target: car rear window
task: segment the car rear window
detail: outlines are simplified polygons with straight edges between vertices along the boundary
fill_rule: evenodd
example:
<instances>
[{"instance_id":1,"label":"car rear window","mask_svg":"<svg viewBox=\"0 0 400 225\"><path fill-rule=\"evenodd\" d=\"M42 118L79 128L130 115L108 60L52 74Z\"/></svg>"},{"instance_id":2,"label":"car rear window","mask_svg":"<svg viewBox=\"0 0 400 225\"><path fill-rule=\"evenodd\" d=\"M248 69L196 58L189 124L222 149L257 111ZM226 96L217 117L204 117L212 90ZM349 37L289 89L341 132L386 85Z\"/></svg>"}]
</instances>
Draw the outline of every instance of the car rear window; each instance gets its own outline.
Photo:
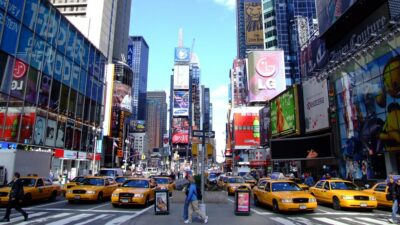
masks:
<instances>
[{"instance_id":1,"label":"car rear window","mask_svg":"<svg viewBox=\"0 0 400 225\"><path fill-rule=\"evenodd\" d=\"M141 188L148 188L149 186L149 182L146 180L127 180L129 181L125 181L122 185L122 187L126 187Z\"/></svg>"}]
</instances>

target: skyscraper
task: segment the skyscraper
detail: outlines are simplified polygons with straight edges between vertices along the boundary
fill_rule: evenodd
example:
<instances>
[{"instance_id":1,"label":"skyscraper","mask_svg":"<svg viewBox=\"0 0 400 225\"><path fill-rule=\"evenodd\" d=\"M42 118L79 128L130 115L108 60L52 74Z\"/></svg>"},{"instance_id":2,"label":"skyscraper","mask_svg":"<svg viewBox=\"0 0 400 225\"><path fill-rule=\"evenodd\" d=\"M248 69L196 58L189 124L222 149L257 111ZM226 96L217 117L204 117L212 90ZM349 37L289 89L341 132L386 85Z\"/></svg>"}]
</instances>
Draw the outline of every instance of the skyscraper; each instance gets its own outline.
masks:
<instances>
[{"instance_id":1,"label":"skyscraper","mask_svg":"<svg viewBox=\"0 0 400 225\"><path fill-rule=\"evenodd\" d=\"M133 119L141 120L145 120L146 116L146 101L147 87L148 67L149 47L145 39L141 36L131 36L130 38L131 40L128 46L128 59L127 64L132 68L133 72L133 81L132 92L133 99L132 103L133 113Z\"/></svg>"},{"instance_id":2,"label":"skyscraper","mask_svg":"<svg viewBox=\"0 0 400 225\"><path fill-rule=\"evenodd\" d=\"M315 23L316 19L316 13L315 0L262 0L263 12L263 19L265 43L265 48L271 50L280 49L284 50L285 60L285 64L286 84L289 85L300 81L299 59L301 44L308 39L316 29Z\"/></svg>"},{"instance_id":3,"label":"skyscraper","mask_svg":"<svg viewBox=\"0 0 400 225\"><path fill-rule=\"evenodd\" d=\"M149 145L150 150L154 148L159 148L163 147L163 135L167 132L166 127L167 129L167 114L166 91L151 91L147 93L147 107L146 129Z\"/></svg>"}]
</instances>

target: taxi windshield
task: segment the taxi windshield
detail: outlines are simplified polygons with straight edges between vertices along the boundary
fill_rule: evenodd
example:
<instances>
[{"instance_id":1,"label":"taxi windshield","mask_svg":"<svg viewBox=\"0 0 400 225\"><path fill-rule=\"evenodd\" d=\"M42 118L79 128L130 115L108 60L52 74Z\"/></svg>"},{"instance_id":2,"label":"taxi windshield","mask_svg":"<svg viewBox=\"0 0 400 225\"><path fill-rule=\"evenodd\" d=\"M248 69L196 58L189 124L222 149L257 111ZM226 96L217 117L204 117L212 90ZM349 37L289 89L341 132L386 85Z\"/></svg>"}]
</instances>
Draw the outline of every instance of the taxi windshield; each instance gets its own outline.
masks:
<instances>
[{"instance_id":1,"label":"taxi windshield","mask_svg":"<svg viewBox=\"0 0 400 225\"><path fill-rule=\"evenodd\" d=\"M302 189L296 184L292 182L274 182L276 183L272 183L272 191L275 192L292 191L302 191Z\"/></svg>"},{"instance_id":2,"label":"taxi windshield","mask_svg":"<svg viewBox=\"0 0 400 225\"><path fill-rule=\"evenodd\" d=\"M244 182L243 178L229 178L228 181L228 183L244 183Z\"/></svg>"},{"instance_id":3,"label":"taxi windshield","mask_svg":"<svg viewBox=\"0 0 400 225\"><path fill-rule=\"evenodd\" d=\"M84 185L102 186L104 186L104 179L96 178L84 178L86 179L82 180L83 181L79 183L82 183Z\"/></svg>"},{"instance_id":4,"label":"taxi windshield","mask_svg":"<svg viewBox=\"0 0 400 225\"><path fill-rule=\"evenodd\" d=\"M81 182L86 178L82 177L75 177L75 178L70 181L72 182Z\"/></svg>"},{"instance_id":5,"label":"taxi windshield","mask_svg":"<svg viewBox=\"0 0 400 225\"><path fill-rule=\"evenodd\" d=\"M250 175L247 175L243 177L245 180L255 180L255 178Z\"/></svg>"},{"instance_id":6,"label":"taxi windshield","mask_svg":"<svg viewBox=\"0 0 400 225\"><path fill-rule=\"evenodd\" d=\"M146 180L127 180L129 181L125 181L122 185L122 187L126 187L139 188L148 188L149 186L149 182Z\"/></svg>"},{"instance_id":7,"label":"taxi windshield","mask_svg":"<svg viewBox=\"0 0 400 225\"><path fill-rule=\"evenodd\" d=\"M30 178L20 178L20 179L22 182L24 187L34 187L36 182L36 179ZM11 187L12 187L13 183L15 182L13 181L9 183L8 186Z\"/></svg>"},{"instance_id":8,"label":"taxi windshield","mask_svg":"<svg viewBox=\"0 0 400 225\"><path fill-rule=\"evenodd\" d=\"M168 184L169 183L168 179L164 178L154 178L158 185L159 184Z\"/></svg>"},{"instance_id":9,"label":"taxi windshield","mask_svg":"<svg viewBox=\"0 0 400 225\"><path fill-rule=\"evenodd\" d=\"M118 183L122 183L126 181L128 179L124 177L118 177L114 180Z\"/></svg>"},{"instance_id":10,"label":"taxi windshield","mask_svg":"<svg viewBox=\"0 0 400 225\"><path fill-rule=\"evenodd\" d=\"M338 181L340 182L330 182L331 188L333 190L356 190L357 188L358 187L354 184L350 182L342 182Z\"/></svg>"}]
</instances>

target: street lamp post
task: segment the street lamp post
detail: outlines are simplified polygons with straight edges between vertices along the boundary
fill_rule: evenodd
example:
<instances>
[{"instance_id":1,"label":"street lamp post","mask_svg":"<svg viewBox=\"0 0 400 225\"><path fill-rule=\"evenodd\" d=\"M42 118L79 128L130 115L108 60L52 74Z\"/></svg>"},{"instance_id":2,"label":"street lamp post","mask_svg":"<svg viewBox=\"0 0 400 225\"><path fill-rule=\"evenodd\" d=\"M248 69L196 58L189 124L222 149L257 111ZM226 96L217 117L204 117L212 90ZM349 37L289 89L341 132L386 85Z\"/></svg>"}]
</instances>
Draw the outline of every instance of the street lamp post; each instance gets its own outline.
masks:
<instances>
[{"instance_id":1,"label":"street lamp post","mask_svg":"<svg viewBox=\"0 0 400 225\"><path fill-rule=\"evenodd\" d=\"M127 163L128 159L128 154L129 146L130 142L128 138L126 139L125 140L125 147L126 151L125 149L124 160L124 173L126 173L128 162Z\"/></svg>"},{"instance_id":2,"label":"street lamp post","mask_svg":"<svg viewBox=\"0 0 400 225\"><path fill-rule=\"evenodd\" d=\"M92 175L95 175L95 159L97 144L97 135L100 134L101 130L100 128L92 127L92 128L94 135L93 153L92 156Z\"/></svg>"}]
</instances>

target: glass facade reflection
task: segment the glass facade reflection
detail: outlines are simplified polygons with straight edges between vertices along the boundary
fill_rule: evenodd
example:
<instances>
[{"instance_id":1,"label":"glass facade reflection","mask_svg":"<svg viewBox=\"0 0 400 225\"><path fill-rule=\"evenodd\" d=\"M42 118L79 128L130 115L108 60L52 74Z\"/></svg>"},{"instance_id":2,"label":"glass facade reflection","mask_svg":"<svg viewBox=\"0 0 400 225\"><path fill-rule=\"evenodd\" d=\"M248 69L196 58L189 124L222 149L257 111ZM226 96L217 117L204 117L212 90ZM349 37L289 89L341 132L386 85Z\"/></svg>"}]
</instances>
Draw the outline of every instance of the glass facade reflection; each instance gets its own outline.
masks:
<instances>
[{"instance_id":1,"label":"glass facade reflection","mask_svg":"<svg viewBox=\"0 0 400 225\"><path fill-rule=\"evenodd\" d=\"M92 126L99 127L101 120L101 112L103 107L104 71L104 65L106 58L62 15L46 0L0 0L0 141L30 145L34 147L57 148L72 150L92 152L93 141Z\"/></svg>"}]
</instances>

